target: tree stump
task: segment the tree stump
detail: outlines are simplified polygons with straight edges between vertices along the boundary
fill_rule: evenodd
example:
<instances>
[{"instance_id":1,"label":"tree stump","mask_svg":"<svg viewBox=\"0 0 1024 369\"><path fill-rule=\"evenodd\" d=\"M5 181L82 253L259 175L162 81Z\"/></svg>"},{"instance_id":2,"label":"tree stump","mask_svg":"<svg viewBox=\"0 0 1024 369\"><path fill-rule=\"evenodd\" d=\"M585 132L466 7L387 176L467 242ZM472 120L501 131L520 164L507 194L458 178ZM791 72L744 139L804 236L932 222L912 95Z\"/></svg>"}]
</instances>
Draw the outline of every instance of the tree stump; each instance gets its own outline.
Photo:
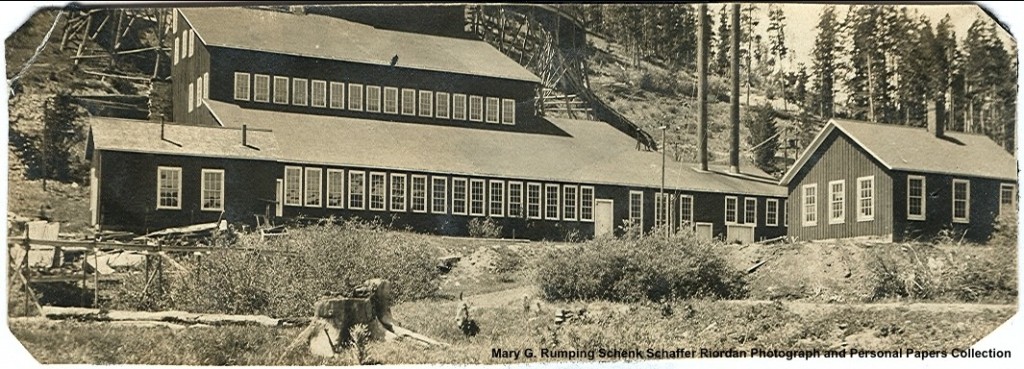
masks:
<instances>
[{"instance_id":1,"label":"tree stump","mask_svg":"<svg viewBox=\"0 0 1024 369\"><path fill-rule=\"evenodd\" d=\"M390 307L393 301L391 294L390 283L386 280L374 279L368 281L354 292L355 297L342 297L330 298L319 301L314 308L314 316L309 328L309 340L310 352L315 355L327 357L333 356L353 341L350 330L354 325L363 324L368 328L370 340L384 340L387 333L393 329Z\"/></svg>"}]
</instances>

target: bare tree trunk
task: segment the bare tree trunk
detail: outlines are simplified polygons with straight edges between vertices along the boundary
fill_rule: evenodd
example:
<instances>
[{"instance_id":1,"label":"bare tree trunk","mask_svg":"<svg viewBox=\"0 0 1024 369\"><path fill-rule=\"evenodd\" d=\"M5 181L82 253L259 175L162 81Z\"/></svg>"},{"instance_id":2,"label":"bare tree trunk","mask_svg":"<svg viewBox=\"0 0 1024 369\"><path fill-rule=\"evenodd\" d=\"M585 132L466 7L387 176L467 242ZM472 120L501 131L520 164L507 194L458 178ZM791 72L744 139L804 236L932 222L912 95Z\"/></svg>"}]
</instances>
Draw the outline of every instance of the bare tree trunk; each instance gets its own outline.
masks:
<instances>
[{"instance_id":1,"label":"bare tree trunk","mask_svg":"<svg viewBox=\"0 0 1024 369\"><path fill-rule=\"evenodd\" d=\"M869 52L868 57L868 94L869 116L869 122L875 122L874 92L873 75L873 57Z\"/></svg>"}]
</instances>

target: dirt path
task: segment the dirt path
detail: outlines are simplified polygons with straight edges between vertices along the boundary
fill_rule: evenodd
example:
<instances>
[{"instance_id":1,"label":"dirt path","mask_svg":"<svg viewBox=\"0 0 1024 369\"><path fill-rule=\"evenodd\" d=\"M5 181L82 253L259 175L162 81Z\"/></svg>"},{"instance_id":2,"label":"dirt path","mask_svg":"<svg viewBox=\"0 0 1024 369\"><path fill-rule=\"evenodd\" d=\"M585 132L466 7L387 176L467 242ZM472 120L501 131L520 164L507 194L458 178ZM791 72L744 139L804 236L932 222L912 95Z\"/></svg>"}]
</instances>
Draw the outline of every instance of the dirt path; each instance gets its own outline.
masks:
<instances>
[{"instance_id":1,"label":"dirt path","mask_svg":"<svg viewBox=\"0 0 1024 369\"><path fill-rule=\"evenodd\" d=\"M472 306L479 308L494 308L512 305L519 306L522 300L524 295L528 295L532 299L536 299L540 292L536 286L529 285L511 289L488 293L478 295L468 296L467 299Z\"/></svg>"}]
</instances>

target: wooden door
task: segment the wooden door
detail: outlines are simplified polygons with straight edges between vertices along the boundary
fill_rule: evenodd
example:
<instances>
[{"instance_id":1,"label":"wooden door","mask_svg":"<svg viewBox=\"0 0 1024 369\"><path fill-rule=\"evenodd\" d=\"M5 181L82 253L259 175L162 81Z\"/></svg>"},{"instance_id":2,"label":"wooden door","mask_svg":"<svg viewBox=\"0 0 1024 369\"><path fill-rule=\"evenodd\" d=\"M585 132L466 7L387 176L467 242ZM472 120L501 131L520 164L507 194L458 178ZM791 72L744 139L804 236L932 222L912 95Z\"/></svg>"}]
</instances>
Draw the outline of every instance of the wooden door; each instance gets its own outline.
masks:
<instances>
[{"instance_id":1,"label":"wooden door","mask_svg":"<svg viewBox=\"0 0 1024 369\"><path fill-rule=\"evenodd\" d=\"M609 199L597 199L595 202L595 232L594 236L598 237L606 235L612 235L614 230L614 211L613 200Z\"/></svg>"},{"instance_id":2,"label":"wooden door","mask_svg":"<svg viewBox=\"0 0 1024 369\"><path fill-rule=\"evenodd\" d=\"M275 217L283 217L283 183L282 179L276 179L275 204Z\"/></svg>"}]
</instances>

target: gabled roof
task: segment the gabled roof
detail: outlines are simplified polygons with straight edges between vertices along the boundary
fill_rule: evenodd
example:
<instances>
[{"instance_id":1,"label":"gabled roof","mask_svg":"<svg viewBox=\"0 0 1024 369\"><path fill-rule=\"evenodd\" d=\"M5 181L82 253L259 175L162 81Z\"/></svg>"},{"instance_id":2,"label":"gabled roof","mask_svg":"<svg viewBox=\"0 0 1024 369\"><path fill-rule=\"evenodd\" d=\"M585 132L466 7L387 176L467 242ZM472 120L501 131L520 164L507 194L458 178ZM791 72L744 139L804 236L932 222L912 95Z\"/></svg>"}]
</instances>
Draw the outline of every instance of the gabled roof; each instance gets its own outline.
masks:
<instances>
[{"instance_id":1,"label":"gabled roof","mask_svg":"<svg viewBox=\"0 0 1024 369\"><path fill-rule=\"evenodd\" d=\"M100 117L92 117L89 140L90 150L104 150L175 155L265 160L276 160L279 153L277 142L271 131L247 129L246 146L242 146L242 134L240 129L169 124L163 125L163 138L161 138L161 123L145 121Z\"/></svg>"},{"instance_id":2,"label":"gabled roof","mask_svg":"<svg viewBox=\"0 0 1024 369\"><path fill-rule=\"evenodd\" d=\"M273 130L280 147L279 160L300 163L341 165L484 176L519 178L530 180L622 185L657 188L661 185L661 154L656 152L636 151L634 140L602 122L548 118L550 122L568 134L560 135L515 132L292 113L243 108L229 103L212 101L208 104L226 127L238 127L243 124ZM729 175L720 167L708 173L692 170L693 164L668 161L666 168L666 188L721 193L784 196L786 190L762 172L750 169L747 175Z\"/></svg>"},{"instance_id":3,"label":"gabled roof","mask_svg":"<svg viewBox=\"0 0 1024 369\"><path fill-rule=\"evenodd\" d=\"M988 178L1012 181L1017 181L1017 162L1013 155L1009 153L986 136L947 131L942 138L935 137L932 132L919 128L840 119L833 119L827 124L779 182L786 186L806 164L812 156L817 155L821 145L834 131L843 134L889 170L941 174L971 177Z\"/></svg>"},{"instance_id":4,"label":"gabled roof","mask_svg":"<svg viewBox=\"0 0 1024 369\"><path fill-rule=\"evenodd\" d=\"M366 25L328 16L309 14L298 14L238 7L199 7L178 9L206 45L380 65L390 66L394 55L398 57L396 67L492 77L540 83L538 77L485 42L379 29Z\"/></svg>"}]
</instances>

